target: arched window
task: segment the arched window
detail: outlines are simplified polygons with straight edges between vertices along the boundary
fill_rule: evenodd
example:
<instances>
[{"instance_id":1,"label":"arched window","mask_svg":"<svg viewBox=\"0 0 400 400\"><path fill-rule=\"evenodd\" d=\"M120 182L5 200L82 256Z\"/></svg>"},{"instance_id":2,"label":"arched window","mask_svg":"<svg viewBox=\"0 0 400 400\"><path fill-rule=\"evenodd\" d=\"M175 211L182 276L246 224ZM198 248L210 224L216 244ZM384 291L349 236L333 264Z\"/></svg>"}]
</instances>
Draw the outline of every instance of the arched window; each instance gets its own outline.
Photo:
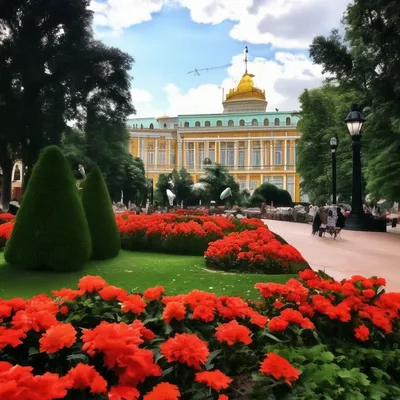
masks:
<instances>
[{"instance_id":1,"label":"arched window","mask_svg":"<svg viewBox=\"0 0 400 400\"><path fill-rule=\"evenodd\" d=\"M258 120L257 119L253 119L252 122L252 126L258 126Z\"/></svg>"},{"instance_id":2,"label":"arched window","mask_svg":"<svg viewBox=\"0 0 400 400\"><path fill-rule=\"evenodd\" d=\"M223 121L219 120L216 122L216 126L222 127L220 126L222 126L222 122Z\"/></svg>"},{"instance_id":3,"label":"arched window","mask_svg":"<svg viewBox=\"0 0 400 400\"><path fill-rule=\"evenodd\" d=\"M149 127L149 129L154 129L154 126L152 122Z\"/></svg>"},{"instance_id":4,"label":"arched window","mask_svg":"<svg viewBox=\"0 0 400 400\"><path fill-rule=\"evenodd\" d=\"M242 118L239 122L240 127L241 126L245 126L245 122Z\"/></svg>"},{"instance_id":5,"label":"arched window","mask_svg":"<svg viewBox=\"0 0 400 400\"><path fill-rule=\"evenodd\" d=\"M264 120L264 126L269 126L269 120L270 119L266 118Z\"/></svg>"},{"instance_id":6,"label":"arched window","mask_svg":"<svg viewBox=\"0 0 400 400\"><path fill-rule=\"evenodd\" d=\"M198 121L195 122L195 127L200 127L200 122Z\"/></svg>"},{"instance_id":7,"label":"arched window","mask_svg":"<svg viewBox=\"0 0 400 400\"><path fill-rule=\"evenodd\" d=\"M205 127L210 127L210 121L205 121Z\"/></svg>"},{"instance_id":8,"label":"arched window","mask_svg":"<svg viewBox=\"0 0 400 400\"><path fill-rule=\"evenodd\" d=\"M143 124L141 124L140 127L140 129L143 129Z\"/></svg>"},{"instance_id":9,"label":"arched window","mask_svg":"<svg viewBox=\"0 0 400 400\"><path fill-rule=\"evenodd\" d=\"M184 125L185 128L188 128L189 126L189 122L185 122Z\"/></svg>"},{"instance_id":10,"label":"arched window","mask_svg":"<svg viewBox=\"0 0 400 400\"><path fill-rule=\"evenodd\" d=\"M231 126L229 127L234 126L234 121L233 120L229 120L228 122L228 126Z\"/></svg>"},{"instance_id":11,"label":"arched window","mask_svg":"<svg viewBox=\"0 0 400 400\"><path fill-rule=\"evenodd\" d=\"M164 128L167 128L167 124L165 122L163 125Z\"/></svg>"},{"instance_id":12,"label":"arched window","mask_svg":"<svg viewBox=\"0 0 400 400\"><path fill-rule=\"evenodd\" d=\"M279 118L275 118L274 125L276 126L280 126L280 122Z\"/></svg>"},{"instance_id":13,"label":"arched window","mask_svg":"<svg viewBox=\"0 0 400 400\"><path fill-rule=\"evenodd\" d=\"M291 119L292 118L288 117L286 119L286 126L290 126L291 124Z\"/></svg>"}]
</instances>

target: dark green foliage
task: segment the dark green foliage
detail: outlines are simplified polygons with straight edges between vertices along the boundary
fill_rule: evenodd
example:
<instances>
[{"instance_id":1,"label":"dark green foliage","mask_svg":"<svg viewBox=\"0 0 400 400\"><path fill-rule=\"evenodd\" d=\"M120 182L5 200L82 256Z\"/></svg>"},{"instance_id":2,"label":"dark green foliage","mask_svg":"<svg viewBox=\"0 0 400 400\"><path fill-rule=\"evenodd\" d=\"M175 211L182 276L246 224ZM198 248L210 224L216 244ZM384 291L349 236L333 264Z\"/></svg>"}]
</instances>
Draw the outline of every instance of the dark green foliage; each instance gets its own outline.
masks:
<instances>
[{"instance_id":1,"label":"dark green foliage","mask_svg":"<svg viewBox=\"0 0 400 400\"><path fill-rule=\"evenodd\" d=\"M99 168L95 167L88 175L84 185L82 196L82 201L88 223L92 241L92 259L106 259L114 257L118 255L121 247L120 235L117 226L109 194L102 174Z\"/></svg>"},{"instance_id":2,"label":"dark green foliage","mask_svg":"<svg viewBox=\"0 0 400 400\"><path fill-rule=\"evenodd\" d=\"M80 269L89 260L91 251L90 233L75 183L75 179L67 161L58 147L50 146L43 151L33 171L31 179L23 197L20 209L18 213L12 235L5 248L5 260L11 264L31 269L43 269L59 271L70 271Z\"/></svg>"},{"instance_id":3,"label":"dark green foliage","mask_svg":"<svg viewBox=\"0 0 400 400\"><path fill-rule=\"evenodd\" d=\"M319 88L304 91L300 97L300 102L302 111L298 129L302 132L297 149L297 168L302 177L301 190L310 196L310 201L315 204L324 204L332 199L332 154L330 148L330 138L337 137L339 145L337 151L337 194L340 202L350 202L352 177L352 154L351 139L346 126L343 121L348 112L348 105L355 96L354 92L344 90L332 85L325 85Z\"/></svg>"},{"instance_id":4,"label":"dark green foliage","mask_svg":"<svg viewBox=\"0 0 400 400\"><path fill-rule=\"evenodd\" d=\"M271 184L272 183L265 182L256 189L251 199L252 204L256 206L260 206L260 203L265 202L269 205L273 204L276 207L291 207L293 203L290 195L287 191L282 189L278 189L275 185Z\"/></svg>"},{"instance_id":5,"label":"dark green foliage","mask_svg":"<svg viewBox=\"0 0 400 400\"><path fill-rule=\"evenodd\" d=\"M167 189L172 189L169 183L169 174L160 174L158 178L158 181L156 185L155 198L158 203L162 206L165 206L169 204L168 199L166 192Z\"/></svg>"},{"instance_id":6,"label":"dark green foliage","mask_svg":"<svg viewBox=\"0 0 400 400\"><path fill-rule=\"evenodd\" d=\"M367 187L371 198L375 200L382 198L392 201L400 201L400 185L396 167L400 162L400 152L398 146L400 127L400 37L399 33L400 15L400 8L396 0L356 0L349 3L343 20L345 36L341 37L335 29L329 37L316 37L310 48L310 54L314 62L323 66L324 70L332 75L335 82L345 93L353 93L353 98L347 105L356 102L360 103L367 120L362 132L362 153ZM346 118L345 112L340 119Z\"/></svg>"}]
</instances>

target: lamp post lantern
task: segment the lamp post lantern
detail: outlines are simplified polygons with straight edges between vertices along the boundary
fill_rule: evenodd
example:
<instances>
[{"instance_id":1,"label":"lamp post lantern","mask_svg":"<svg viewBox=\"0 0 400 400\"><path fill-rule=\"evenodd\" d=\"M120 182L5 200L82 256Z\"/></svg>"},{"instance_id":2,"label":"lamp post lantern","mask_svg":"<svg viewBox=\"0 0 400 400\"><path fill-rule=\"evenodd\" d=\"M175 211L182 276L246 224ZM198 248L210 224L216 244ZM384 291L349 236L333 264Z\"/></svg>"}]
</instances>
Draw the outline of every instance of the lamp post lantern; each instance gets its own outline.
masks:
<instances>
[{"instance_id":1,"label":"lamp post lantern","mask_svg":"<svg viewBox=\"0 0 400 400\"><path fill-rule=\"evenodd\" d=\"M336 182L337 184L336 172L337 166L336 168L337 163L336 156L336 152L338 145L338 140L335 136L330 139L330 145L332 157L332 202L335 206L336 205L337 199L337 191Z\"/></svg>"},{"instance_id":2,"label":"lamp post lantern","mask_svg":"<svg viewBox=\"0 0 400 400\"><path fill-rule=\"evenodd\" d=\"M365 120L365 118L357 104L353 104L350 112L345 120L352 139L352 155L353 159L352 172L352 209L350 215L347 219L346 224L346 228L350 230L362 231L367 229L366 224L366 217L364 213L362 199L362 186L361 163L361 130Z\"/></svg>"}]
</instances>

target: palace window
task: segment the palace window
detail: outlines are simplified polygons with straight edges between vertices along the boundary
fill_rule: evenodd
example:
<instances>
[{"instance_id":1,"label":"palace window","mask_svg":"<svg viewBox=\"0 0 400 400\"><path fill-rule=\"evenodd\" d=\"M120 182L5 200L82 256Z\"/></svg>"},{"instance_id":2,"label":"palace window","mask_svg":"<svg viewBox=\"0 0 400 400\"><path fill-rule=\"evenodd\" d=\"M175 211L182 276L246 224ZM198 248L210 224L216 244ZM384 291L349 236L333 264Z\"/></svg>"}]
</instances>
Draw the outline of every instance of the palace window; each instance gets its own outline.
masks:
<instances>
[{"instance_id":1,"label":"palace window","mask_svg":"<svg viewBox=\"0 0 400 400\"><path fill-rule=\"evenodd\" d=\"M165 155L166 155L165 151L159 151L158 154L158 165L163 166L165 165L165 159L166 161Z\"/></svg>"},{"instance_id":2,"label":"palace window","mask_svg":"<svg viewBox=\"0 0 400 400\"><path fill-rule=\"evenodd\" d=\"M198 163L197 163L202 169L203 165L203 162L205 158L205 144L203 143L198 143Z\"/></svg>"},{"instance_id":3,"label":"palace window","mask_svg":"<svg viewBox=\"0 0 400 400\"><path fill-rule=\"evenodd\" d=\"M150 151L147 153L148 165L154 165L154 151Z\"/></svg>"},{"instance_id":4,"label":"palace window","mask_svg":"<svg viewBox=\"0 0 400 400\"><path fill-rule=\"evenodd\" d=\"M250 190L255 190L258 186L258 181L256 180L251 180L250 183Z\"/></svg>"},{"instance_id":5,"label":"palace window","mask_svg":"<svg viewBox=\"0 0 400 400\"><path fill-rule=\"evenodd\" d=\"M167 124L165 122L163 125L164 128L167 128Z\"/></svg>"},{"instance_id":6,"label":"palace window","mask_svg":"<svg viewBox=\"0 0 400 400\"><path fill-rule=\"evenodd\" d=\"M215 142L210 142L209 145L209 153L208 158L210 158L211 162L214 163L215 163L216 159L216 146Z\"/></svg>"},{"instance_id":7,"label":"palace window","mask_svg":"<svg viewBox=\"0 0 400 400\"><path fill-rule=\"evenodd\" d=\"M292 118L288 117L286 119L286 126L290 126L291 124L291 119Z\"/></svg>"},{"instance_id":8,"label":"palace window","mask_svg":"<svg viewBox=\"0 0 400 400\"><path fill-rule=\"evenodd\" d=\"M269 120L270 119L266 118L264 120L264 126L269 126Z\"/></svg>"},{"instance_id":9,"label":"palace window","mask_svg":"<svg viewBox=\"0 0 400 400\"><path fill-rule=\"evenodd\" d=\"M258 126L258 120L257 119L253 119L251 124L253 125L251 126Z\"/></svg>"},{"instance_id":10,"label":"palace window","mask_svg":"<svg viewBox=\"0 0 400 400\"><path fill-rule=\"evenodd\" d=\"M15 167L13 177L13 181L20 181L21 179L21 171L18 164L16 164Z\"/></svg>"},{"instance_id":11,"label":"palace window","mask_svg":"<svg viewBox=\"0 0 400 400\"><path fill-rule=\"evenodd\" d=\"M296 163L296 159L297 155L296 154L296 148L297 144L295 141L293 149L293 164L295 167Z\"/></svg>"},{"instance_id":12,"label":"palace window","mask_svg":"<svg viewBox=\"0 0 400 400\"><path fill-rule=\"evenodd\" d=\"M184 125L185 128L188 128L189 126L189 122L185 122Z\"/></svg>"},{"instance_id":13,"label":"palace window","mask_svg":"<svg viewBox=\"0 0 400 400\"><path fill-rule=\"evenodd\" d=\"M221 164L229 167L233 167L234 165L234 143L232 142L221 142L220 160Z\"/></svg>"},{"instance_id":14,"label":"palace window","mask_svg":"<svg viewBox=\"0 0 400 400\"><path fill-rule=\"evenodd\" d=\"M261 147L259 142L254 142L253 145L253 166L258 167L261 165Z\"/></svg>"},{"instance_id":15,"label":"palace window","mask_svg":"<svg viewBox=\"0 0 400 400\"><path fill-rule=\"evenodd\" d=\"M210 121L205 121L205 127L210 127L211 125L210 126Z\"/></svg>"},{"instance_id":16,"label":"palace window","mask_svg":"<svg viewBox=\"0 0 400 400\"><path fill-rule=\"evenodd\" d=\"M195 127L200 127L201 125L199 121L196 121L195 123Z\"/></svg>"},{"instance_id":17,"label":"palace window","mask_svg":"<svg viewBox=\"0 0 400 400\"><path fill-rule=\"evenodd\" d=\"M194 143L187 143L186 146L186 162L188 166L193 167L194 165Z\"/></svg>"},{"instance_id":18,"label":"palace window","mask_svg":"<svg viewBox=\"0 0 400 400\"><path fill-rule=\"evenodd\" d=\"M280 122L279 118L275 118L274 123L275 126L280 126Z\"/></svg>"},{"instance_id":19,"label":"palace window","mask_svg":"<svg viewBox=\"0 0 400 400\"><path fill-rule=\"evenodd\" d=\"M242 118L239 122L240 127L241 126L245 126L245 122Z\"/></svg>"},{"instance_id":20,"label":"palace window","mask_svg":"<svg viewBox=\"0 0 400 400\"><path fill-rule=\"evenodd\" d=\"M154 126L152 122L149 127L149 129L154 129Z\"/></svg>"},{"instance_id":21,"label":"palace window","mask_svg":"<svg viewBox=\"0 0 400 400\"><path fill-rule=\"evenodd\" d=\"M234 121L233 120L229 120L228 122L228 126L230 127L234 126Z\"/></svg>"},{"instance_id":22,"label":"palace window","mask_svg":"<svg viewBox=\"0 0 400 400\"><path fill-rule=\"evenodd\" d=\"M269 178L269 182L274 185L279 189L283 189L283 177L281 176L273 176Z\"/></svg>"},{"instance_id":23,"label":"palace window","mask_svg":"<svg viewBox=\"0 0 400 400\"><path fill-rule=\"evenodd\" d=\"M281 165L282 163L282 145L281 141L277 141L275 144L275 165Z\"/></svg>"},{"instance_id":24,"label":"palace window","mask_svg":"<svg viewBox=\"0 0 400 400\"><path fill-rule=\"evenodd\" d=\"M141 124L140 127L140 129L143 129L143 124Z\"/></svg>"},{"instance_id":25,"label":"palace window","mask_svg":"<svg viewBox=\"0 0 400 400\"><path fill-rule=\"evenodd\" d=\"M223 126L222 125L222 121L220 120L219 120L216 122L216 126L219 127Z\"/></svg>"},{"instance_id":26,"label":"palace window","mask_svg":"<svg viewBox=\"0 0 400 400\"><path fill-rule=\"evenodd\" d=\"M247 189L247 184L245 180L241 180L240 179L239 184L240 191L242 191L246 189Z\"/></svg>"},{"instance_id":27,"label":"palace window","mask_svg":"<svg viewBox=\"0 0 400 400\"><path fill-rule=\"evenodd\" d=\"M288 176L287 179L287 188L286 190L288 191L292 198L293 200L295 197L295 177L293 176Z\"/></svg>"},{"instance_id":28,"label":"palace window","mask_svg":"<svg viewBox=\"0 0 400 400\"><path fill-rule=\"evenodd\" d=\"M169 159L170 165L175 165L175 149L171 148L170 151L170 161Z\"/></svg>"}]
</instances>

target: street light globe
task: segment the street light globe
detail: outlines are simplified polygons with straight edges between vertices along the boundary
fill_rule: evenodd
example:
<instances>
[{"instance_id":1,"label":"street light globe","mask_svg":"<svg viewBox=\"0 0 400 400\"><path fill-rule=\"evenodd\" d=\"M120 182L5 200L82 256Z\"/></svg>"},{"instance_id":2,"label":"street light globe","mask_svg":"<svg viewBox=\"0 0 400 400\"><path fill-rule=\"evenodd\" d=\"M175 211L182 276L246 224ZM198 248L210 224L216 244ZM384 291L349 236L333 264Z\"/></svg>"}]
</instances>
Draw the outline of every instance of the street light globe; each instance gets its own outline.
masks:
<instances>
[{"instance_id":1,"label":"street light globe","mask_svg":"<svg viewBox=\"0 0 400 400\"><path fill-rule=\"evenodd\" d=\"M203 165L212 165L212 162L210 158L205 158L203 161Z\"/></svg>"},{"instance_id":2,"label":"street light globe","mask_svg":"<svg viewBox=\"0 0 400 400\"><path fill-rule=\"evenodd\" d=\"M349 132L352 137L360 135L361 129L365 120L365 118L357 104L353 104L350 112L345 120L345 122L347 125Z\"/></svg>"},{"instance_id":3,"label":"street light globe","mask_svg":"<svg viewBox=\"0 0 400 400\"><path fill-rule=\"evenodd\" d=\"M332 137L330 140L330 145L332 152L335 152L338 146L338 141L336 137Z\"/></svg>"}]
</instances>

